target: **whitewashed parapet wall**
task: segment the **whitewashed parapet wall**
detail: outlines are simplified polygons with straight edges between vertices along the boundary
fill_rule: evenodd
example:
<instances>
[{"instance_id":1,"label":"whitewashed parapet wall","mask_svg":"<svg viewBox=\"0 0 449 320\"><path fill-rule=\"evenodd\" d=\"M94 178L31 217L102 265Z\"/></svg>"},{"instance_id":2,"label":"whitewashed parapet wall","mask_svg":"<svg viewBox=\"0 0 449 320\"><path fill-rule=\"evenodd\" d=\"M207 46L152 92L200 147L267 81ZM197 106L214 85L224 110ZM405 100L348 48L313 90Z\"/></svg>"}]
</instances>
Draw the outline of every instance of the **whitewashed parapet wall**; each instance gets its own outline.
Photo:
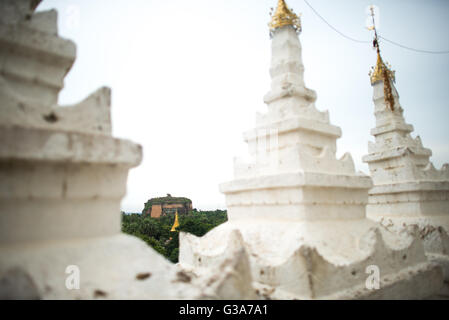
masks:
<instances>
[{"instance_id":1,"label":"whitewashed parapet wall","mask_svg":"<svg viewBox=\"0 0 449 320\"><path fill-rule=\"evenodd\" d=\"M180 270L138 239L121 233L120 202L125 193L128 170L141 162L142 150L140 146L129 141L111 137L110 92L108 88L100 88L79 104L63 107L57 105L58 94L63 87L64 79L76 57L75 43L57 36L57 11L33 12L39 1L0 0L0 299L36 298L41 299L112 299L245 298L254 297L248 265L244 255L234 255L220 265L219 273L199 279Z\"/></svg>"},{"instance_id":2,"label":"whitewashed parapet wall","mask_svg":"<svg viewBox=\"0 0 449 320\"><path fill-rule=\"evenodd\" d=\"M375 109L376 127L371 130L371 134L375 137L375 142L368 142L368 150L369 154L363 157L363 161L368 163L374 186L369 192L369 203L367 207L367 217L380 222L391 230L399 231L417 226L416 230L424 241L425 249L427 254L431 260L439 262L444 268L446 280L449 280L449 165L445 163L441 169L437 170L429 159L432 154L430 149L423 147L420 137L412 138L413 126L405 122L398 94L393 82L391 82L392 93L394 100L393 110L386 105L384 95L384 83L382 79L372 83L373 89L373 98Z\"/></svg>"},{"instance_id":3,"label":"whitewashed parapet wall","mask_svg":"<svg viewBox=\"0 0 449 320\"><path fill-rule=\"evenodd\" d=\"M347 153L340 159L336 159L336 139L341 136L340 128L330 124L328 112L319 112L315 106L316 94L304 85L304 68L301 55L302 47L293 26L286 26L275 30L272 41L271 90L264 98L269 110L263 114L258 114L255 129L244 134L252 161L235 160L235 180L220 185L220 189L226 196L229 221L217 227L201 238L181 233L180 238L180 265L185 269L199 274L206 273L220 264L228 251L244 250L249 258L254 285L260 297L285 299L423 298L438 291L442 283L442 271L440 267L427 261L421 241L411 236L399 237L366 218L365 209L368 199L368 190L373 186L370 177L355 171L352 157ZM380 290L365 285L372 267L380 271Z\"/></svg>"}]
</instances>

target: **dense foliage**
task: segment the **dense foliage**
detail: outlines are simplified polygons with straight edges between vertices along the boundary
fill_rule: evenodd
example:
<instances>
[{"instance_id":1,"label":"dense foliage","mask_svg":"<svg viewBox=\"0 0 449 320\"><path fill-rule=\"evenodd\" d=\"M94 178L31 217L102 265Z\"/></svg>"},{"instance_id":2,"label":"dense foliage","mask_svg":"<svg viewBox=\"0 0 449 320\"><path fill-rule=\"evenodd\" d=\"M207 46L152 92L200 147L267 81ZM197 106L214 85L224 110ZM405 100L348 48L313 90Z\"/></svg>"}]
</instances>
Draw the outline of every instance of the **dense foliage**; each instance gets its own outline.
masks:
<instances>
[{"instance_id":1,"label":"dense foliage","mask_svg":"<svg viewBox=\"0 0 449 320\"><path fill-rule=\"evenodd\" d=\"M122 213L122 231L131 235L137 236L144 241L158 252L174 263L178 262L179 246L179 231L188 232L198 236L202 236L207 233L211 229L227 220L227 212L222 210L208 211L198 211L195 209L187 214L182 214L178 215L179 221L179 226L176 232L170 232L174 222L175 214L169 214L156 218L152 218L148 215L138 214L128 214Z\"/></svg>"}]
</instances>

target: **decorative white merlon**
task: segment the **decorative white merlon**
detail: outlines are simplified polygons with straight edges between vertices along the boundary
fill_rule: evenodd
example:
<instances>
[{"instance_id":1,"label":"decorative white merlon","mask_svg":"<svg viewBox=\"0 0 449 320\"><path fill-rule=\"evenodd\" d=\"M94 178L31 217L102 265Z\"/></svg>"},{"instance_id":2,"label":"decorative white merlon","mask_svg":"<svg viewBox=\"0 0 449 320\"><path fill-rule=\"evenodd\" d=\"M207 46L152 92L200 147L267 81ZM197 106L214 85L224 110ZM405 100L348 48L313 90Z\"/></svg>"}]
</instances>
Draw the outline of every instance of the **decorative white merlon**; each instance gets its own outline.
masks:
<instances>
[{"instance_id":1,"label":"decorative white merlon","mask_svg":"<svg viewBox=\"0 0 449 320\"><path fill-rule=\"evenodd\" d=\"M420 231L419 236L423 239L427 255L434 261L439 262L444 268L446 280L449 280L449 243L448 239L449 225L449 174L447 163L439 170L429 161L432 151L424 147L420 137L412 138L413 126L406 123L404 118L397 91L393 83L391 84L394 100L394 111L387 107L384 100L384 84L382 80L373 84L373 98L375 109L376 127L371 130L371 134L375 137L375 142L368 142L368 150L369 154L363 157L363 161L368 163L373 180L374 186L369 192L369 203L367 207L367 214L369 218L379 221L388 226L390 230L398 232L410 226L417 226Z\"/></svg>"},{"instance_id":2,"label":"decorative white merlon","mask_svg":"<svg viewBox=\"0 0 449 320\"><path fill-rule=\"evenodd\" d=\"M336 159L336 141L341 135L341 129L329 123L329 112L319 112L315 106L316 94L304 85L304 69L301 56L301 46L295 29L291 26L283 26L272 31L271 91L264 97L268 107L266 113L257 115L256 128L244 134L252 161L235 160L234 180L220 185L220 191L226 195L229 221L217 227L201 238L184 235L180 237L180 266L199 275L215 269L227 255L236 233L242 236L239 245L248 253L253 283L259 296L263 298L286 299L317 299L394 298L422 298L437 292L442 284L442 271L440 267L427 261L421 241L411 235L403 238L366 218L365 207L368 200L368 190L373 186L370 177L355 171L353 160L348 152L340 159ZM367 268L374 265L380 272L380 290L372 290L366 287Z\"/></svg>"}]
</instances>

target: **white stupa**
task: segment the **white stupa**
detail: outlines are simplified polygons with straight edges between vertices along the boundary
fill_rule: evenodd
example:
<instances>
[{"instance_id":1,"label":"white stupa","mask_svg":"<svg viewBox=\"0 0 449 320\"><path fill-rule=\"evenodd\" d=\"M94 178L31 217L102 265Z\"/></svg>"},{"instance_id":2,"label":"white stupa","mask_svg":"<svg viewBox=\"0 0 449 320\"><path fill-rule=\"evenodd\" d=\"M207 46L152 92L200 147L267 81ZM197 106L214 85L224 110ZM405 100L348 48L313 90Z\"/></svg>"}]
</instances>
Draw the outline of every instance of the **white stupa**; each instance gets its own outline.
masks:
<instances>
[{"instance_id":1,"label":"white stupa","mask_svg":"<svg viewBox=\"0 0 449 320\"><path fill-rule=\"evenodd\" d=\"M76 47L73 42L58 36L56 11L34 12L40 0L0 0L0 7L0 136L0 299L190 299L213 298L236 299L252 297L251 283L245 256L236 254L221 266L220 274L211 279L194 279L176 267L141 240L121 233L120 202L125 194L128 170L141 162L142 148L137 144L111 136L110 89L101 88L79 104L63 107L57 104L58 95L63 86L65 77L76 57ZM231 274L237 267L240 271L238 275Z\"/></svg>"},{"instance_id":2,"label":"white stupa","mask_svg":"<svg viewBox=\"0 0 449 320\"><path fill-rule=\"evenodd\" d=\"M305 87L301 44L298 38L301 28L299 17L289 9L283 0L279 1L270 25L272 38L271 91L263 98L268 107L267 113L258 115L255 129L244 134L253 162L236 161L233 181L219 185L226 198L229 221L217 227L201 238L186 234L180 234L180 265L198 274L213 272L228 253L242 247L249 257L254 286L260 296L283 299L424 298L439 290L442 283L442 272L440 267L427 261L421 241L410 236L400 237L382 228L375 222L366 218L365 209L368 199L368 190L373 186L370 177L356 172L350 154L346 154L340 159L336 159L336 141L341 135L340 128L330 124L328 112L320 112L315 108L316 93ZM368 271L374 269L379 271L379 286L366 284L370 281Z\"/></svg>"},{"instance_id":3,"label":"white stupa","mask_svg":"<svg viewBox=\"0 0 449 320\"><path fill-rule=\"evenodd\" d=\"M367 214L369 218L380 222L391 230L400 231L415 226L420 237L424 240L425 250L430 259L439 263L445 268L445 280L449 280L449 164L444 164L441 170L437 170L429 160L432 150L423 147L420 137L412 138L413 126L405 122L397 91L394 85L395 73L389 69L382 59L378 45L377 62L371 73L371 82L374 91L373 98L375 107L376 127L371 130L371 134L375 137L375 143L369 142L368 147L369 154L363 157L363 161L368 163L374 186L369 192L369 203L367 207Z\"/></svg>"}]
</instances>

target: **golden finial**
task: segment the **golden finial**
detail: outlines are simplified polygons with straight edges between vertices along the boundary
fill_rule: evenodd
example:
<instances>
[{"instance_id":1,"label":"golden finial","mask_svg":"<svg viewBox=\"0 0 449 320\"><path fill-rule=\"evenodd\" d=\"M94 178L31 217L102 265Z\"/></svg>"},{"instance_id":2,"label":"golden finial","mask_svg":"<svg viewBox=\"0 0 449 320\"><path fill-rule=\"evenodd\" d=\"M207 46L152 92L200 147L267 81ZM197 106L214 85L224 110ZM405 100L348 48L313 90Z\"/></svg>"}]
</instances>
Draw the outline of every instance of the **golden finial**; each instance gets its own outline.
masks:
<instances>
[{"instance_id":1,"label":"golden finial","mask_svg":"<svg viewBox=\"0 0 449 320\"><path fill-rule=\"evenodd\" d=\"M386 65L383 61L380 54L380 49L377 54L377 61L376 66L371 68L371 70L369 74L371 80L371 84L384 80L384 76L385 72L388 79L393 80L394 83L395 81L395 71L391 70L391 66L387 63Z\"/></svg>"},{"instance_id":2,"label":"golden finial","mask_svg":"<svg viewBox=\"0 0 449 320\"><path fill-rule=\"evenodd\" d=\"M379 81L383 81L384 85L384 97L386 105L394 112L394 98L392 92L391 84L391 80L395 83L395 71L391 71L391 66L384 63L381 56L376 26L375 25L374 12L374 8L372 5L370 8L373 22L373 26L369 29L374 31L374 35L373 46L377 51L377 59L376 66L371 68L369 74L372 86Z\"/></svg>"},{"instance_id":3,"label":"golden finial","mask_svg":"<svg viewBox=\"0 0 449 320\"><path fill-rule=\"evenodd\" d=\"M178 214L177 209L175 215L175 220L173 225L170 231L171 232L175 232L177 227L179 227Z\"/></svg>"},{"instance_id":4,"label":"golden finial","mask_svg":"<svg viewBox=\"0 0 449 320\"><path fill-rule=\"evenodd\" d=\"M271 35L275 29L290 25L294 28L297 33L300 33L302 29L300 20L299 16L295 14L292 10L288 8L284 0L279 0L276 10L272 16L271 22L269 23L270 33Z\"/></svg>"}]
</instances>

